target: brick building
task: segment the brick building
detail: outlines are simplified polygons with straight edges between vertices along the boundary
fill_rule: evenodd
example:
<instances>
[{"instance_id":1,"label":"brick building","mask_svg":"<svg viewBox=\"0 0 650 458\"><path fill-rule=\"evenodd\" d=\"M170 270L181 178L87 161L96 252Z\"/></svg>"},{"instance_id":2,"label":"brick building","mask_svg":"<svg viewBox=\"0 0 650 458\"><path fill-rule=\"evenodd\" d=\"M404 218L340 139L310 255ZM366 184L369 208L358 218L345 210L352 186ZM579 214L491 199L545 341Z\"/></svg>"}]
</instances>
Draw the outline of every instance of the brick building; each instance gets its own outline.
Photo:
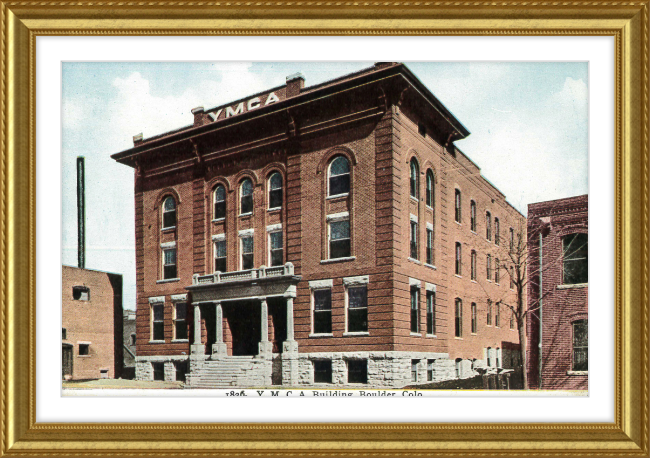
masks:
<instances>
[{"instance_id":1,"label":"brick building","mask_svg":"<svg viewBox=\"0 0 650 458\"><path fill-rule=\"evenodd\" d=\"M529 310L538 309L530 315L527 323L528 349L527 365L529 387L547 389L588 389L588 195L531 204L528 207L528 218L529 276L528 296ZM541 332L541 385L540 380L540 328ZM541 327L539 317L540 296L541 300Z\"/></svg>"},{"instance_id":2,"label":"brick building","mask_svg":"<svg viewBox=\"0 0 650 458\"><path fill-rule=\"evenodd\" d=\"M110 378L121 378L123 361L122 344L122 275L100 271L67 266L62 266L62 377L67 380Z\"/></svg>"},{"instance_id":3,"label":"brick building","mask_svg":"<svg viewBox=\"0 0 650 458\"><path fill-rule=\"evenodd\" d=\"M137 379L185 379L190 387L286 385L337 386L362 384L391 387L472 375L483 369L517 365L518 334L507 311L491 303L491 298L511 295L505 264L498 260L512 228L525 225L523 216L505 201L505 196L480 175L480 169L453 144L470 133L404 64L379 63L368 69L307 88L300 73L286 78L286 84L216 108L193 108L194 124L146 140L137 134L132 148L111 157L135 169L137 300Z\"/></svg>"}]
</instances>

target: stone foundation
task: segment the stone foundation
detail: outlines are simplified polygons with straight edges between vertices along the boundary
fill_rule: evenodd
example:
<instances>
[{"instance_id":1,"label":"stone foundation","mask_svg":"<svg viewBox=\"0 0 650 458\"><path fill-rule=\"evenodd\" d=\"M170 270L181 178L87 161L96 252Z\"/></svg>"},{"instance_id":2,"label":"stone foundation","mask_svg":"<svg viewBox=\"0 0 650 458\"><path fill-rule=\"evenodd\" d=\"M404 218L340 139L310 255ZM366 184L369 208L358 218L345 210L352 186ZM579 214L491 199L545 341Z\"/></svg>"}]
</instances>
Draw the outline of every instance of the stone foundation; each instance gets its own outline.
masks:
<instances>
[{"instance_id":1,"label":"stone foundation","mask_svg":"<svg viewBox=\"0 0 650 458\"><path fill-rule=\"evenodd\" d=\"M336 387L398 388L456 379L464 379L484 374L497 373L497 364L503 361L494 349L485 349L486 359L476 360L453 360L445 353L413 352L328 352L298 353L296 346L287 345L282 354L275 354L270 357L229 357L221 354L209 356L203 355L138 356L136 360L136 380L153 380L153 362L164 362L164 381L176 381L175 361L189 361L189 372L186 377L186 386L199 388L258 388L275 386L327 388ZM349 383L349 360L367 360L367 383ZM331 361L332 373L331 383L316 383L314 379L314 361ZM416 370L413 374L413 362Z\"/></svg>"}]
</instances>

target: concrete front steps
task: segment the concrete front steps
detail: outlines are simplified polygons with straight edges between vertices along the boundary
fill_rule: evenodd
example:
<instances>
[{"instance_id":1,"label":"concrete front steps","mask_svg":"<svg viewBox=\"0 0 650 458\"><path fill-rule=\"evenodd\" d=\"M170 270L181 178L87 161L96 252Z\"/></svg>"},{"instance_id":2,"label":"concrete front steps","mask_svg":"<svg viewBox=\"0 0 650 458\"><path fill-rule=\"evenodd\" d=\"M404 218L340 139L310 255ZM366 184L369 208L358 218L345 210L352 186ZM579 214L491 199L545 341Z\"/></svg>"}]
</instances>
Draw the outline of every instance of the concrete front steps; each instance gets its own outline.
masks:
<instances>
[{"instance_id":1,"label":"concrete front steps","mask_svg":"<svg viewBox=\"0 0 650 458\"><path fill-rule=\"evenodd\" d=\"M202 389L219 388L241 388L258 387L268 385L271 375L272 367L272 363L270 359L264 359L251 356L234 356L216 360L206 360L201 362L191 373L187 375L186 388Z\"/></svg>"}]
</instances>

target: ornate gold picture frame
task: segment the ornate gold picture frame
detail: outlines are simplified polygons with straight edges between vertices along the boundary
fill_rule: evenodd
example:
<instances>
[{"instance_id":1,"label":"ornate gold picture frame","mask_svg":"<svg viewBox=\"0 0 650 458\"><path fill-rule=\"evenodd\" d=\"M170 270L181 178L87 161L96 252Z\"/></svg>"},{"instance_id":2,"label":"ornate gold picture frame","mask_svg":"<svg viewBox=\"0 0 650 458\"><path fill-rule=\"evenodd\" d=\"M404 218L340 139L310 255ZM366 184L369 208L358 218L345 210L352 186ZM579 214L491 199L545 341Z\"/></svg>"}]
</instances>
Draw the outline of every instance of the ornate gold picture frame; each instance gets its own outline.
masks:
<instances>
[{"instance_id":1,"label":"ornate gold picture frame","mask_svg":"<svg viewBox=\"0 0 650 458\"><path fill-rule=\"evenodd\" d=\"M171 456L293 456L574 455L599 456L648 455L648 129L649 125L648 70L648 2L575 2L319 1L288 1L126 2L92 1L11 1L2 3L2 25L1 196L2 319L0 323L2 425L0 453L9 456ZM614 423L450 424L379 423L369 424L52 424L36 422L35 180L35 103L36 37L40 35L520 35L556 35L613 36L615 40L615 298L615 419Z\"/></svg>"}]
</instances>

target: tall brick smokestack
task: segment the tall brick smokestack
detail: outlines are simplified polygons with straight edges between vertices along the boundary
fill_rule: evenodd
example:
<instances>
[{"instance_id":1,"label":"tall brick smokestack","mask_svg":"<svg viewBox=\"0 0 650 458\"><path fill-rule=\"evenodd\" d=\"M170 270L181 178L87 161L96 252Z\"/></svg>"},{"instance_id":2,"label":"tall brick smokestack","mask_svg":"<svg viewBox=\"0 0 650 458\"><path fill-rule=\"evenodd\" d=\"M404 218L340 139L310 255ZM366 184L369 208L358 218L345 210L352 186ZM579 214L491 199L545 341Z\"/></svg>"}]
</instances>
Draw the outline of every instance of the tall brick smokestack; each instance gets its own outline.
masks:
<instances>
[{"instance_id":1,"label":"tall brick smokestack","mask_svg":"<svg viewBox=\"0 0 650 458\"><path fill-rule=\"evenodd\" d=\"M80 155L77 159L77 205L78 227L78 267L83 269L85 266L85 184L85 175L84 157Z\"/></svg>"}]
</instances>

